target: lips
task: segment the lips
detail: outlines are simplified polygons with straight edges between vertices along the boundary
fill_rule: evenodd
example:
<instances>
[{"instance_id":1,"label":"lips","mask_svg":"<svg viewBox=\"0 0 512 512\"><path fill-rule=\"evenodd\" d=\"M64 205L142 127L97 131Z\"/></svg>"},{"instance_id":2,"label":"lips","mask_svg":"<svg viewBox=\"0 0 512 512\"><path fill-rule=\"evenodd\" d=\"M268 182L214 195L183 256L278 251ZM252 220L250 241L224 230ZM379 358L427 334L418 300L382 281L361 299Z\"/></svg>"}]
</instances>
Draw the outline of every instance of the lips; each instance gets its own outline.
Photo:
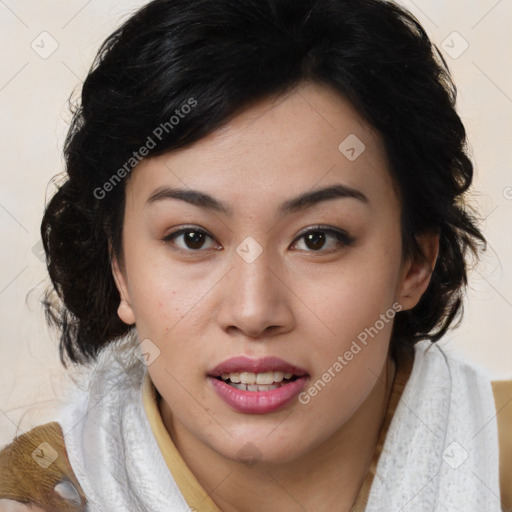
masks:
<instances>
[{"instance_id":1,"label":"lips","mask_svg":"<svg viewBox=\"0 0 512 512\"><path fill-rule=\"evenodd\" d=\"M226 374L247 372L255 374L269 372L282 372L285 374L292 374L298 377L307 375L306 370L291 364L281 359L274 357L269 357L258 359L251 359L244 356L240 356L229 359L223 362L208 372L208 376L219 377Z\"/></svg>"},{"instance_id":2,"label":"lips","mask_svg":"<svg viewBox=\"0 0 512 512\"><path fill-rule=\"evenodd\" d=\"M275 411L282 408L291 402L304 388L308 375L304 369L278 358L270 357L255 360L242 356L229 359L212 369L208 374L208 378L217 395L228 405L236 411L248 414L263 414Z\"/></svg>"}]
</instances>

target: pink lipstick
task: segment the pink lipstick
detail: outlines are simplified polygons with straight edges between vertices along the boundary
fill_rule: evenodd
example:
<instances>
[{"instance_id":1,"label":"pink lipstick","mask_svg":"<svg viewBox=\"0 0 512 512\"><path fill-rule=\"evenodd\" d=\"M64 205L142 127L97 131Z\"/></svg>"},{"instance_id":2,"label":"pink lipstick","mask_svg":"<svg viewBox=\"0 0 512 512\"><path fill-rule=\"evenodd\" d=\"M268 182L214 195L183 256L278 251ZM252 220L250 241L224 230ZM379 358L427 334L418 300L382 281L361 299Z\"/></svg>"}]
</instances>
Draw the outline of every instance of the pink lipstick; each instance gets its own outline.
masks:
<instances>
[{"instance_id":1,"label":"pink lipstick","mask_svg":"<svg viewBox=\"0 0 512 512\"><path fill-rule=\"evenodd\" d=\"M300 394L306 383L308 376L307 372L303 369L278 358L270 357L259 359L251 359L244 356L239 356L225 361L214 368L208 374L208 378L218 396L228 405L236 411L249 414L264 414L278 410L284 407Z\"/></svg>"}]
</instances>

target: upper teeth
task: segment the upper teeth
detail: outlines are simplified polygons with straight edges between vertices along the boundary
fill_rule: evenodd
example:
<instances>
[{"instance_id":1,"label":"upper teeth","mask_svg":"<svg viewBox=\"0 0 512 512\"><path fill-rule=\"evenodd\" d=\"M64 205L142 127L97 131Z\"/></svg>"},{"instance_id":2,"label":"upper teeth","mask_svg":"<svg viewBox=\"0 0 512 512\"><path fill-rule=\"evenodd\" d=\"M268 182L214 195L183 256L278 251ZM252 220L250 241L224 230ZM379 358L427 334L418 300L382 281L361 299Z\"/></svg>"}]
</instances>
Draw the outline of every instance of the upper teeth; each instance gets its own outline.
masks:
<instances>
[{"instance_id":1,"label":"upper teeth","mask_svg":"<svg viewBox=\"0 0 512 512\"><path fill-rule=\"evenodd\" d=\"M223 374L221 375L222 380L229 380L234 383L268 385L275 383L281 382L285 379L290 379L293 377L293 373L286 373L278 371L274 372L270 371L268 372L258 373L246 372Z\"/></svg>"}]
</instances>

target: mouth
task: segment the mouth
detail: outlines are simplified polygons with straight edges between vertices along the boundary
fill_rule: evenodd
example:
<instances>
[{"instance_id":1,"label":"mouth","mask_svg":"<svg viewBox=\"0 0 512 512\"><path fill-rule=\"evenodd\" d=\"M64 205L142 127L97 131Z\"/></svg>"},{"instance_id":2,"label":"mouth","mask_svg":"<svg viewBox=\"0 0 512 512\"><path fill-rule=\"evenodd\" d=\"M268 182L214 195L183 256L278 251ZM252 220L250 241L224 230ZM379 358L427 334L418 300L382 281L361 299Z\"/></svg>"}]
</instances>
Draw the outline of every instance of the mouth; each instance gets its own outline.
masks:
<instances>
[{"instance_id":1,"label":"mouth","mask_svg":"<svg viewBox=\"0 0 512 512\"><path fill-rule=\"evenodd\" d=\"M228 405L236 411L248 414L263 414L275 411L284 407L292 401L303 389L309 376L305 370L278 358L266 358L255 360L244 357L238 357L227 360L211 370L207 376L218 396Z\"/></svg>"}]
</instances>

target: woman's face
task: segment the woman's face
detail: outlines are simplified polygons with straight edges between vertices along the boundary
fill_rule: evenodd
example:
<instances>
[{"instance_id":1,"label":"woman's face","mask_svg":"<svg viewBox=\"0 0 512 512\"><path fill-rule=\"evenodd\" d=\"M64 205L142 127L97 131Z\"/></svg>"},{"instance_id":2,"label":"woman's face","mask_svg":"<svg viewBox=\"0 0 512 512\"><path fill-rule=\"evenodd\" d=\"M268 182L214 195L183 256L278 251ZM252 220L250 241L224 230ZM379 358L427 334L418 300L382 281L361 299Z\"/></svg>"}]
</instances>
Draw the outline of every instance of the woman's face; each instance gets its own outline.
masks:
<instances>
[{"instance_id":1,"label":"woman's face","mask_svg":"<svg viewBox=\"0 0 512 512\"><path fill-rule=\"evenodd\" d=\"M126 189L122 264L112 266L122 297L118 315L128 324L134 323L148 357L150 376L163 398L162 413L178 437L189 438L229 459L237 460L244 449L258 450L258 457L270 462L289 461L312 450L342 428L367 398L385 367L394 313L414 307L428 284L428 265L402 260L399 200L395 194L382 141L347 101L326 86L305 84L286 96L258 103L215 132L187 148L142 161L134 170Z\"/></svg>"}]
</instances>

